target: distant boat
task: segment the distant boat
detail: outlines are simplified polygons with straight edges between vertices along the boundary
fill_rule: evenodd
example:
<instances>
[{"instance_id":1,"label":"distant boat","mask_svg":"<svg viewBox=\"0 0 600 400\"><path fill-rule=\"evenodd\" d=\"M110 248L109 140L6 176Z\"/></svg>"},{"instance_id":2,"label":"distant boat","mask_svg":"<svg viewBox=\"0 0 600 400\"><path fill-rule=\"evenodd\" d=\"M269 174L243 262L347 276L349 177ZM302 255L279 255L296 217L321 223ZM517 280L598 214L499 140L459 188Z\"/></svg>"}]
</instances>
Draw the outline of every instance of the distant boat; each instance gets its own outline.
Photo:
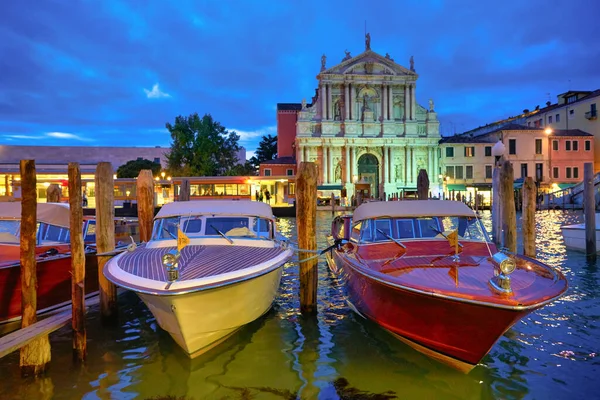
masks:
<instances>
[{"instance_id":1,"label":"distant boat","mask_svg":"<svg viewBox=\"0 0 600 400\"><path fill-rule=\"evenodd\" d=\"M524 316L558 298L567 290L568 284L562 273L532 258L497 251L474 212L463 203L455 201L416 200L397 202L371 202L359 206L352 216L338 216L333 221L330 242L339 246L327 254L328 265L343 283L349 304L359 314L375 322L417 350L464 372L468 372L487 354L499 337Z\"/></svg>"},{"instance_id":2,"label":"distant boat","mask_svg":"<svg viewBox=\"0 0 600 400\"><path fill-rule=\"evenodd\" d=\"M243 200L201 200L169 203L164 205L155 218L152 239L144 246L117 256L107 263L103 271L106 277L116 285L136 292L152 312L161 328L168 332L183 350L191 357L204 353L220 343L246 324L258 318L269 310L279 287L283 265L290 259L292 252L277 236L271 207L265 203Z\"/></svg>"},{"instance_id":3,"label":"distant boat","mask_svg":"<svg viewBox=\"0 0 600 400\"><path fill-rule=\"evenodd\" d=\"M586 251L586 240L585 223L578 224L574 224L561 226L561 230L566 248L569 249L581 251ZM600 253L600 214L596 212L595 217L596 241L596 249L597 253Z\"/></svg>"}]
</instances>

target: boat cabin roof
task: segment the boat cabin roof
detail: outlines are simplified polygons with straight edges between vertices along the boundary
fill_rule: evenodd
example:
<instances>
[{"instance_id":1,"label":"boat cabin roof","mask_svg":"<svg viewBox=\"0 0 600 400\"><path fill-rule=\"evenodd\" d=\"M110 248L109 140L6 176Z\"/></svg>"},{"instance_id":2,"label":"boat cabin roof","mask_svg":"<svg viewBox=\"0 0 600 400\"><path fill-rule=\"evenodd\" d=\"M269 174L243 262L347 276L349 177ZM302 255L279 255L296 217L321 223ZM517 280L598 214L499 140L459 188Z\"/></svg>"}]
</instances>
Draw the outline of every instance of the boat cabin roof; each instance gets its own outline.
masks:
<instances>
[{"instance_id":1,"label":"boat cabin roof","mask_svg":"<svg viewBox=\"0 0 600 400\"><path fill-rule=\"evenodd\" d=\"M462 216L471 217L475 216L475 212L462 202L446 200L407 200L405 201L373 202L364 203L357 207L353 214L353 221L356 222L368 219L387 217L405 217L409 218L418 217L431 217Z\"/></svg>"},{"instance_id":2,"label":"boat cabin roof","mask_svg":"<svg viewBox=\"0 0 600 400\"><path fill-rule=\"evenodd\" d=\"M65 203L37 203L37 222L40 222L66 228L70 228L70 218L69 205ZM0 219L12 219L21 220L21 202L4 202L0 208Z\"/></svg>"},{"instance_id":3,"label":"boat cabin roof","mask_svg":"<svg viewBox=\"0 0 600 400\"><path fill-rule=\"evenodd\" d=\"M157 213L156 218L161 218L177 216L198 215L212 215L235 216L245 215L246 216L257 216L272 219L273 215L272 209L268 204L260 202L248 200L197 200L195 201L189 201L173 202L163 205L159 212Z\"/></svg>"}]
</instances>

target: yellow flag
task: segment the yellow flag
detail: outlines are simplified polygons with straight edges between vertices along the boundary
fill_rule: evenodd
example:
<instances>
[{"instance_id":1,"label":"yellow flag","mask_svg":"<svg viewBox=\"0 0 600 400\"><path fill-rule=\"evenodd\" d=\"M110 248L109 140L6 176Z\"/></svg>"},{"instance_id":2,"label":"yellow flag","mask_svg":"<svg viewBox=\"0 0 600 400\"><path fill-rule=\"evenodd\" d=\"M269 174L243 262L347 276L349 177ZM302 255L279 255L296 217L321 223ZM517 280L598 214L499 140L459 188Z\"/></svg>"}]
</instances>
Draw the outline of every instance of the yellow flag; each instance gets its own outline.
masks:
<instances>
[{"instance_id":1,"label":"yellow flag","mask_svg":"<svg viewBox=\"0 0 600 400\"><path fill-rule=\"evenodd\" d=\"M446 237L449 242L451 247L454 247L458 245L458 233L456 229L446 236Z\"/></svg>"},{"instance_id":2,"label":"yellow flag","mask_svg":"<svg viewBox=\"0 0 600 400\"><path fill-rule=\"evenodd\" d=\"M178 229L177 244L177 248L179 252L190 243L190 239L187 236L179 227Z\"/></svg>"}]
</instances>

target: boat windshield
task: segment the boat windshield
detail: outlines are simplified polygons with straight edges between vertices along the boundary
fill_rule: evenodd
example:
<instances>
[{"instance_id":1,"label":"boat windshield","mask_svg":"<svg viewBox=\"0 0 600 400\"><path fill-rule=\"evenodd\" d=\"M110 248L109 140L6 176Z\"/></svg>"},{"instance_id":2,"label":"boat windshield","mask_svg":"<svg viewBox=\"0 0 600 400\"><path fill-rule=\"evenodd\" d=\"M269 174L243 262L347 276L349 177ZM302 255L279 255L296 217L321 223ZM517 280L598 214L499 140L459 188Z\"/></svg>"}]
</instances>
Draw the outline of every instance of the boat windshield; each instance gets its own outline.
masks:
<instances>
[{"instance_id":1,"label":"boat windshield","mask_svg":"<svg viewBox=\"0 0 600 400\"><path fill-rule=\"evenodd\" d=\"M0 233L7 233L16 236L18 236L20 224L20 220L0 220Z\"/></svg>"},{"instance_id":2,"label":"boat windshield","mask_svg":"<svg viewBox=\"0 0 600 400\"><path fill-rule=\"evenodd\" d=\"M210 236L220 236L222 233L231 238L239 237L250 238L264 238L271 239L273 236L273 225L272 221L264 218L243 216L183 216L179 217L160 218L154 221L152 240L177 239L178 227L190 238L196 238Z\"/></svg>"},{"instance_id":3,"label":"boat windshield","mask_svg":"<svg viewBox=\"0 0 600 400\"><path fill-rule=\"evenodd\" d=\"M487 234L479 219L475 217L455 216L447 217L388 218L369 219L359 222L353 226L351 237L354 241L365 243L381 242L390 241L392 237L395 240L436 239L445 240L445 236L456 230L460 240L483 242L489 242Z\"/></svg>"}]
</instances>

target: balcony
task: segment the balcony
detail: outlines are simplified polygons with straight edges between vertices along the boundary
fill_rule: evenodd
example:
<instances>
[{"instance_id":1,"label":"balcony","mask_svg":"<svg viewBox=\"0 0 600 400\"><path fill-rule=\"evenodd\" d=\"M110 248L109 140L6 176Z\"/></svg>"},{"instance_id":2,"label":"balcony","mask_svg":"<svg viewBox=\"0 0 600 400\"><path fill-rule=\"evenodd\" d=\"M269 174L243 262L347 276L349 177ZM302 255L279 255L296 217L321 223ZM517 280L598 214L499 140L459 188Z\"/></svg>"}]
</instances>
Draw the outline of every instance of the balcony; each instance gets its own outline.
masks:
<instances>
[{"instance_id":1,"label":"balcony","mask_svg":"<svg viewBox=\"0 0 600 400\"><path fill-rule=\"evenodd\" d=\"M596 120L597 118L597 110L592 110L585 113L585 118L589 120Z\"/></svg>"}]
</instances>

